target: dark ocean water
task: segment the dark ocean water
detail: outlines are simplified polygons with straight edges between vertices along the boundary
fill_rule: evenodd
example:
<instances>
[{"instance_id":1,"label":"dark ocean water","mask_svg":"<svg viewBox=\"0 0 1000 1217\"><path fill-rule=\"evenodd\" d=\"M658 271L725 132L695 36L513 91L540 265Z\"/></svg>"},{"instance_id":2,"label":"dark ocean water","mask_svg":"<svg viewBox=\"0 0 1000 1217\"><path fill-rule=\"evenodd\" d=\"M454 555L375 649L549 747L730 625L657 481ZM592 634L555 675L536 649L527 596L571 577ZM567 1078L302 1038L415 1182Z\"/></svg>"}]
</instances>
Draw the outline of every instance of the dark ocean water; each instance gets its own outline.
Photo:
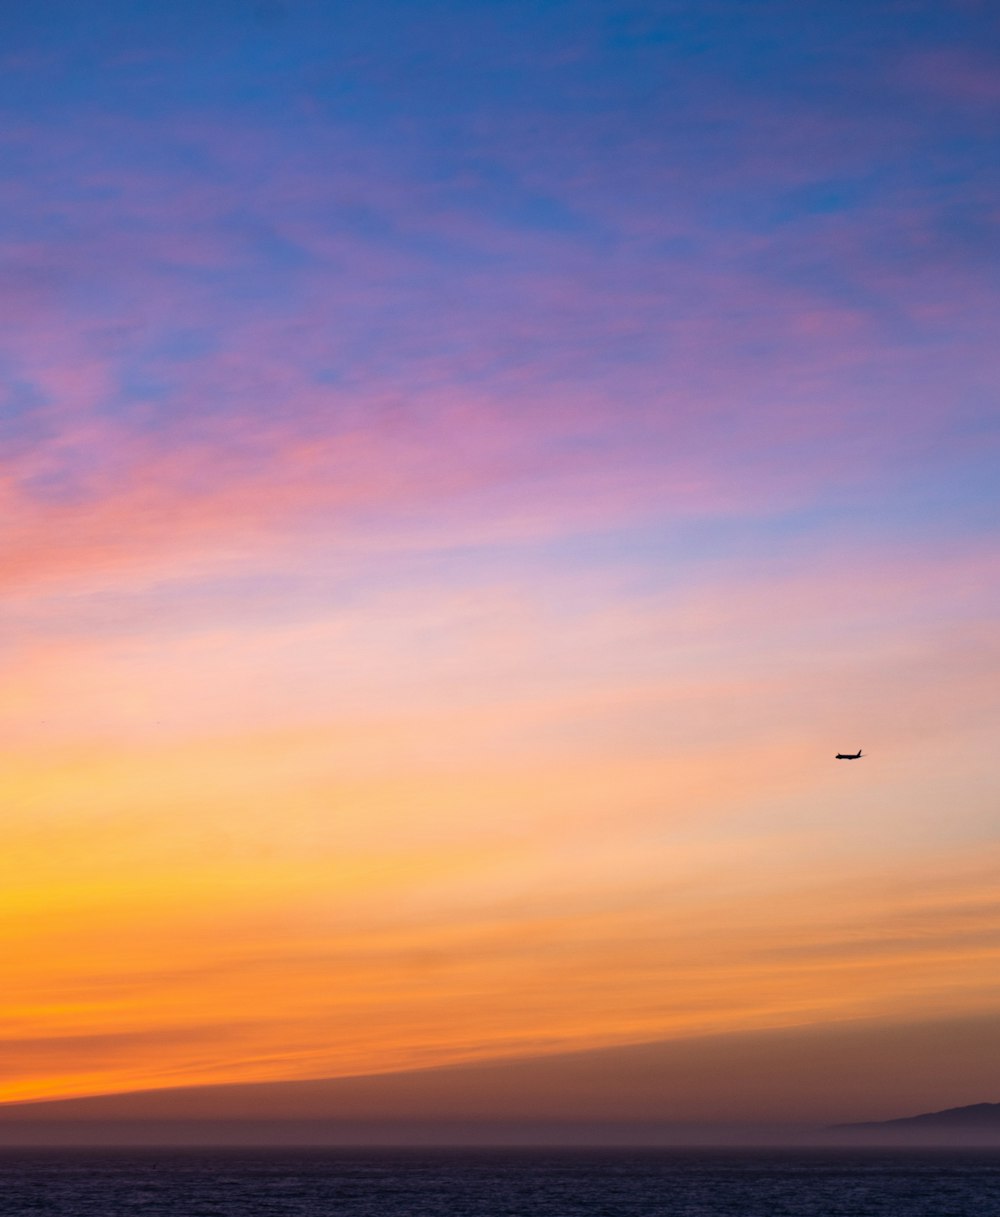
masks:
<instances>
[{"instance_id":1,"label":"dark ocean water","mask_svg":"<svg viewBox=\"0 0 1000 1217\"><path fill-rule=\"evenodd\" d=\"M680 1217L1000 1217L1000 1151L939 1151L441 1150L134 1150L7 1150L0 1151L0 1214L85 1217L282 1215L291 1217Z\"/></svg>"}]
</instances>

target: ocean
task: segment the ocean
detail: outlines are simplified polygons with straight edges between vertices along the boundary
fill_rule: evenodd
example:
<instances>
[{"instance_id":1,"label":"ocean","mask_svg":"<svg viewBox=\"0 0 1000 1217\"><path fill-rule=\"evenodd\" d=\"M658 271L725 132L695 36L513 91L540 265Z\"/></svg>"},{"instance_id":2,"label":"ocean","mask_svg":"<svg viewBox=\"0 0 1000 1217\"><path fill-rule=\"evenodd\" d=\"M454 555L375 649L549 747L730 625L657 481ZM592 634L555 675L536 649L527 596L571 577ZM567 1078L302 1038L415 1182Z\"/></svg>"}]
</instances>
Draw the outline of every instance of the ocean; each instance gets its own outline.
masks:
<instances>
[{"instance_id":1,"label":"ocean","mask_svg":"<svg viewBox=\"0 0 1000 1217\"><path fill-rule=\"evenodd\" d=\"M862 1150L806 1151L510 1149L416 1150L377 1149L75 1150L0 1150L0 1215L60 1217L304 1217L1000 1217L1000 1151Z\"/></svg>"}]
</instances>

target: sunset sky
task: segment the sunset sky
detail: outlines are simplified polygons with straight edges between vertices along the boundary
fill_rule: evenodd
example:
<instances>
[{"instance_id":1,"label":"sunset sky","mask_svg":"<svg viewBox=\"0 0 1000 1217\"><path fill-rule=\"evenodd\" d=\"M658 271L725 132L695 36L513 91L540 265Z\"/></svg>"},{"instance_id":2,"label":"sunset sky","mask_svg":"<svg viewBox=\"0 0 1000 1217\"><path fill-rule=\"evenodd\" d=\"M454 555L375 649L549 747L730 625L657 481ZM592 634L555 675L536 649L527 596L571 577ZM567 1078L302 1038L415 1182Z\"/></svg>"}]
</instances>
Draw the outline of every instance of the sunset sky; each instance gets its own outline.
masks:
<instances>
[{"instance_id":1,"label":"sunset sky","mask_svg":"<svg viewBox=\"0 0 1000 1217\"><path fill-rule=\"evenodd\" d=\"M998 512L1000 323L1000 13L988 0L366 0L63 0L0 8L0 653L0 960L0 1100L17 1101L222 1083L332 1078L716 1037L791 1044L878 1026L888 1055L912 1051L916 1024L962 1027L1000 1016ZM876 1070L852 1099L858 1115L892 1116L908 1096ZM725 1118L725 1078L708 1073L675 1107ZM980 1101L974 1060L958 1093L945 1058L920 1100ZM800 1099L777 1097L768 1115L808 1115Z\"/></svg>"}]
</instances>

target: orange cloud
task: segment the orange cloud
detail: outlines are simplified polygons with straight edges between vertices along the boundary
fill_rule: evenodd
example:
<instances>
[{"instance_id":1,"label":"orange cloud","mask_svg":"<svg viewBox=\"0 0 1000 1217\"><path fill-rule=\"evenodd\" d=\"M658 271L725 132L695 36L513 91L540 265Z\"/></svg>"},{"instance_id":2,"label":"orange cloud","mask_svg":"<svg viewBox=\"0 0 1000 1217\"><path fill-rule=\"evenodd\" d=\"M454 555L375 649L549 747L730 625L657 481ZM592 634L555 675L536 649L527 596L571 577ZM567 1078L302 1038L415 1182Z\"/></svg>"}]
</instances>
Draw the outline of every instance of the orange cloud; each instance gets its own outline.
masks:
<instances>
[{"instance_id":1,"label":"orange cloud","mask_svg":"<svg viewBox=\"0 0 1000 1217\"><path fill-rule=\"evenodd\" d=\"M986 833L993 745L978 726L994 695L981 649L968 635L990 566L972 554L949 582L902 570L875 595L812 575L627 597L619 586L605 604L583 589L579 574L522 584L384 587L311 619L161 631L129 637L68 634L21 653L0 695L6 745L0 777L7 816L2 880L8 1028L27 1044L8 1099L204 1082L321 1076L863 1017L902 1017L912 1002L947 1016L995 1008L995 910ZM831 753L849 742L874 751L868 768L837 766ZM905 645L886 646L901 607L921 603ZM850 645L822 641L833 619L850 630ZM877 683L879 699L858 710L858 682Z\"/></svg>"}]
</instances>

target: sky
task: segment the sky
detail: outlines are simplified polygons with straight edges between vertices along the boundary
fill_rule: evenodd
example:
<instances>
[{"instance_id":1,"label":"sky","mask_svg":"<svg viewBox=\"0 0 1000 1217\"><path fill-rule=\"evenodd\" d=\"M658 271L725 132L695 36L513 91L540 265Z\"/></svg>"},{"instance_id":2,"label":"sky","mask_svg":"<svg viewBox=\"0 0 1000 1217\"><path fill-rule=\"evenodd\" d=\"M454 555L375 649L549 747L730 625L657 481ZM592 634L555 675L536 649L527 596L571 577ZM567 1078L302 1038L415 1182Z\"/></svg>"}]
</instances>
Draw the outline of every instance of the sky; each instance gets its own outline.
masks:
<instances>
[{"instance_id":1,"label":"sky","mask_svg":"<svg viewBox=\"0 0 1000 1217\"><path fill-rule=\"evenodd\" d=\"M845 1097L825 1064L806 1099L791 1086L746 1080L737 1118L889 1118L908 1102L998 1100L979 1091L996 1048L962 1030L1000 1015L1000 843L996 814L1000 561L997 543L1000 14L984 0L658 0L562 0L65 2L0 8L0 796L5 832L0 864L0 1102L241 1083L296 1082L556 1058L606 1080L586 1091L585 1115L621 1111L621 1083L587 1054L701 1044L786 1044L785 1070L801 1069L803 1043L852 1043L853 1029L873 1028L884 1062ZM679 1119L732 1115L727 1077L708 1066L656 1112ZM924 1025L943 1050L914 1093L904 1078ZM553 1085L542 1065L523 1082L526 1110Z\"/></svg>"}]
</instances>

